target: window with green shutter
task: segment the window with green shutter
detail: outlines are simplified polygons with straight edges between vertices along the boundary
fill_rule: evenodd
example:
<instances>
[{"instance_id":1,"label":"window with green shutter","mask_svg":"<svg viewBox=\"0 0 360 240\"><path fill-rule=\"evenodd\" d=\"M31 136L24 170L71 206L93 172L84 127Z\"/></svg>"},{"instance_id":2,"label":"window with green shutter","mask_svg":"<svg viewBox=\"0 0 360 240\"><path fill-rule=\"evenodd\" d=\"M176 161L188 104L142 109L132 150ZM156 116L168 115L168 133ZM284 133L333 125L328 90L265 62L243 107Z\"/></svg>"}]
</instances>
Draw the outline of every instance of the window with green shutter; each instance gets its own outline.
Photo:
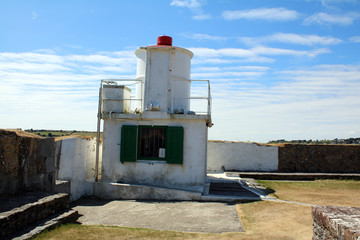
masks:
<instances>
[{"instance_id":1,"label":"window with green shutter","mask_svg":"<svg viewBox=\"0 0 360 240\"><path fill-rule=\"evenodd\" d=\"M123 125L121 129L121 147L120 158L121 162L135 162L136 160L137 134L137 126L129 125Z\"/></svg>"},{"instance_id":2,"label":"window with green shutter","mask_svg":"<svg viewBox=\"0 0 360 240\"><path fill-rule=\"evenodd\" d=\"M168 127L167 132L167 140L166 157L167 163L174 164L182 164L183 162L183 140L184 132L183 127Z\"/></svg>"},{"instance_id":3,"label":"window with green shutter","mask_svg":"<svg viewBox=\"0 0 360 240\"><path fill-rule=\"evenodd\" d=\"M157 126L141 126L123 125L121 131L121 162L134 162L137 160L150 160L165 161L170 164L183 164L183 151L184 131L183 127Z\"/></svg>"}]
</instances>

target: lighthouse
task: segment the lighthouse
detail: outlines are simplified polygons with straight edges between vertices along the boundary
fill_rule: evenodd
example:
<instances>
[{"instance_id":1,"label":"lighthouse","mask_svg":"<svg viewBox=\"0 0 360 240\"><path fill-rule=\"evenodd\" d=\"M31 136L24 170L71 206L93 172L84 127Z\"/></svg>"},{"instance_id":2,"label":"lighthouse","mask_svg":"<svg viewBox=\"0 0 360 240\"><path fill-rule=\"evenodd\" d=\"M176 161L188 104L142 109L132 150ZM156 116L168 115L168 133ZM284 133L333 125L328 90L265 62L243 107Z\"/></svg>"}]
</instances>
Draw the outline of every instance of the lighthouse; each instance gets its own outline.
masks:
<instances>
[{"instance_id":1,"label":"lighthouse","mask_svg":"<svg viewBox=\"0 0 360 240\"><path fill-rule=\"evenodd\" d=\"M137 58L137 66L136 79L120 79L102 80L100 88L98 121L103 121L103 135L102 148L98 153L102 152L102 161L97 163L97 180L103 183L126 184L136 186L146 186L191 191L200 193L204 191L204 185L206 178L206 172L208 133L208 128L212 126L211 117L211 105L210 84L209 80L197 80L191 79L191 60L194 54L187 49L173 46L171 36L159 36L156 45L141 47L134 52ZM196 95L192 95L192 87L197 87ZM202 110L198 111L199 106Z\"/></svg>"}]
</instances>

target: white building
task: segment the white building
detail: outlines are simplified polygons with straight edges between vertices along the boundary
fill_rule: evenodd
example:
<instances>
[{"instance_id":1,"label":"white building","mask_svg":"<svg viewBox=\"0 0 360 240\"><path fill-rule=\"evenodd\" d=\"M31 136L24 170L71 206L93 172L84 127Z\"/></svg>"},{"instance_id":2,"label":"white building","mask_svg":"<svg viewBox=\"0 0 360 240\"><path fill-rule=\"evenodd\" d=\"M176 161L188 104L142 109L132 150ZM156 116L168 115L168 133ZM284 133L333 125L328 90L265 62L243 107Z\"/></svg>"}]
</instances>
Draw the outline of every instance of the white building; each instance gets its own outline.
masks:
<instances>
[{"instance_id":1,"label":"white building","mask_svg":"<svg viewBox=\"0 0 360 240\"><path fill-rule=\"evenodd\" d=\"M108 80L102 80L100 91L99 108L99 116L103 121L102 163L97 156L97 169L99 182L104 183L136 185L171 188L203 193L206 175L208 128L212 126L211 117L211 107L210 84L208 80L190 80L190 66L193 53L186 49L172 46L172 38L167 36L160 36L156 46L140 47L135 53L138 58L136 79ZM95 190L99 195L111 190L103 186L101 190ZM100 130L100 118L98 126Z\"/></svg>"}]
</instances>

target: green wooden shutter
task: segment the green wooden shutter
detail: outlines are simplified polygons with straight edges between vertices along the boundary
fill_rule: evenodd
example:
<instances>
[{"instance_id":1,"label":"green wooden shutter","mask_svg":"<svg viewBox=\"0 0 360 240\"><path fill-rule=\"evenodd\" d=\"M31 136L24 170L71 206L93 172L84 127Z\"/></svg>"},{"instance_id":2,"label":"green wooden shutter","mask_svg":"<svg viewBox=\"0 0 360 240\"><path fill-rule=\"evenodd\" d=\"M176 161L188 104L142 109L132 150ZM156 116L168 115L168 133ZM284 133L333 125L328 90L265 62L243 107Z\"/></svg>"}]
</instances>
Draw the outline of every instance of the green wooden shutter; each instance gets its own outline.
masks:
<instances>
[{"instance_id":1,"label":"green wooden shutter","mask_svg":"<svg viewBox=\"0 0 360 240\"><path fill-rule=\"evenodd\" d=\"M168 127L167 129L166 152L166 157L167 163L172 164L183 164L183 153L184 131L183 127Z\"/></svg>"},{"instance_id":2,"label":"green wooden shutter","mask_svg":"<svg viewBox=\"0 0 360 240\"><path fill-rule=\"evenodd\" d=\"M123 125L121 129L121 142L120 157L120 161L123 162L136 162L136 158L137 138L137 126L129 125Z\"/></svg>"}]
</instances>

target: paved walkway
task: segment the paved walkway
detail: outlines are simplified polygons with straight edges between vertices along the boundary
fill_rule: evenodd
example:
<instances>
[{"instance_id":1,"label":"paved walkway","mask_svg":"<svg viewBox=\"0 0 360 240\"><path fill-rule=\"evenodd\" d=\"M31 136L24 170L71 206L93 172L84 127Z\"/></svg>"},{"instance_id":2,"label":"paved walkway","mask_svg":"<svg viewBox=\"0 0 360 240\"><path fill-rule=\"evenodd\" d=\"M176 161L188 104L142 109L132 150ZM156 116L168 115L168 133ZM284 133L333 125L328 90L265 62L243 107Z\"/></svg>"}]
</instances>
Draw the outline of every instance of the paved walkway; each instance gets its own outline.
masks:
<instances>
[{"instance_id":1,"label":"paved walkway","mask_svg":"<svg viewBox=\"0 0 360 240\"><path fill-rule=\"evenodd\" d=\"M240 221L234 204L221 203L215 202L162 202L146 201L124 200L114 200L110 201L95 199L82 199L74 203L73 209L77 210L81 216L78 221L86 225L105 225L129 227L146 228L164 230L170 230L186 232L200 232L211 233L234 232L242 232L244 231Z\"/></svg>"}]
</instances>

